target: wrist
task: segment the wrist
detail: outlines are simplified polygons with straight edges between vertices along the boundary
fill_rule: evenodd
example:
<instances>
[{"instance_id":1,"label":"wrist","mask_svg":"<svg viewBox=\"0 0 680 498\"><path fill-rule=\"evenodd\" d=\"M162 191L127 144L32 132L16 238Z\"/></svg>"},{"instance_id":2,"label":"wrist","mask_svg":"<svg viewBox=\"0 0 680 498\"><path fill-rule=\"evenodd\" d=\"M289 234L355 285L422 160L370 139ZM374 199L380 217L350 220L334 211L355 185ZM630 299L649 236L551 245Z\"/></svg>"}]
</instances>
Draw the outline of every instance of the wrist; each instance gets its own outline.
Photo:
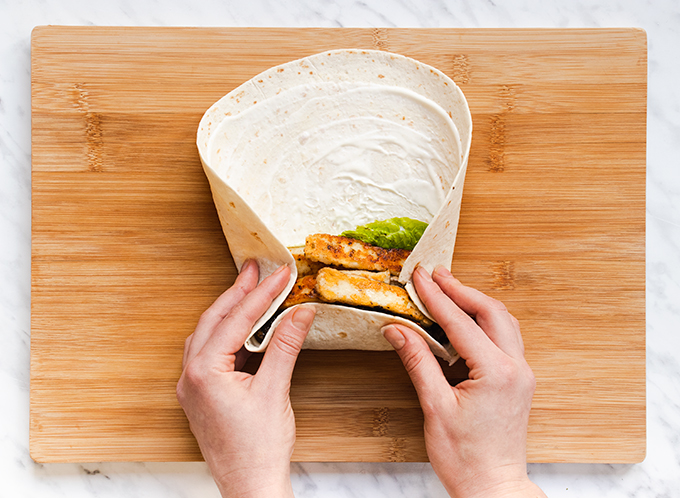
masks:
<instances>
[{"instance_id":1,"label":"wrist","mask_svg":"<svg viewBox=\"0 0 680 498\"><path fill-rule=\"evenodd\" d=\"M216 483L221 494L222 498L269 498L273 497L282 498L294 498L290 477L289 468L284 472L271 472L261 469L253 469L243 474L235 475L234 473L221 476L215 479Z\"/></svg>"},{"instance_id":2,"label":"wrist","mask_svg":"<svg viewBox=\"0 0 680 498\"><path fill-rule=\"evenodd\" d=\"M282 498L294 498L291 482L289 481L286 483L261 485L257 484L250 487L242 488L236 488L230 484L224 485L218 484L218 488L221 494L222 498L269 498L273 497Z\"/></svg>"},{"instance_id":3,"label":"wrist","mask_svg":"<svg viewBox=\"0 0 680 498\"><path fill-rule=\"evenodd\" d=\"M231 486L225 486L225 487L218 485L222 498L269 498L273 497L282 498L294 498L294 496L291 484L288 482L287 484L266 486L257 486L247 489L234 490Z\"/></svg>"},{"instance_id":4,"label":"wrist","mask_svg":"<svg viewBox=\"0 0 680 498\"><path fill-rule=\"evenodd\" d=\"M527 478L523 482L509 483L497 487L497 488L486 493L478 496L480 498L497 498L501 497L506 498L546 498L546 496L540 488Z\"/></svg>"},{"instance_id":5,"label":"wrist","mask_svg":"<svg viewBox=\"0 0 680 498\"><path fill-rule=\"evenodd\" d=\"M493 482L481 482L468 486L459 486L457 489L449 491L452 498L497 498L501 497L506 498L545 498L546 496L541 489L528 478L525 474L523 477Z\"/></svg>"},{"instance_id":6,"label":"wrist","mask_svg":"<svg viewBox=\"0 0 680 498\"><path fill-rule=\"evenodd\" d=\"M471 466L467 466L468 471L455 474L441 475L437 472L449 495L453 498L495 498L499 497L540 498L545 496L538 486L531 482L526 472L526 465L511 464L484 471L473 471Z\"/></svg>"}]
</instances>

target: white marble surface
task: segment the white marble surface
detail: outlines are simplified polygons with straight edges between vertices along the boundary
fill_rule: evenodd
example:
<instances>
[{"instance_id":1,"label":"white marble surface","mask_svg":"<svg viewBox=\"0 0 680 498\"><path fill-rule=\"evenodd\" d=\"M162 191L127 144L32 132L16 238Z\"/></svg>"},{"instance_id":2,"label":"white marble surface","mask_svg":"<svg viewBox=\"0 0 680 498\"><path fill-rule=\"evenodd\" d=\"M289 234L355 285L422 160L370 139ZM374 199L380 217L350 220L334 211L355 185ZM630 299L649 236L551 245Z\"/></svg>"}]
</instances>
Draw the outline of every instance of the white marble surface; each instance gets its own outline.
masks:
<instances>
[{"instance_id":1,"label":"white marble surface","mask_svg":"<svg viewBox=\"0 0 680 498\"><path fill-rule=\"evenodd\" d=\"M215 497L219 496L204 464L170 464L128 463L35 465L28 453L30 302L30 37L33 26L45 24L93 25L255 26L533 27L640 27L647 30L649 49L647 254L647 335L648 457L639 465L580 465L530 464L531 477L552 497L608 497L612 496L663 497L680 496L680 271L680 4L675 0L564 1L552 0L525 0L464 2L436 0L375 0L353 1L313 0L214 0L189 2L178 0L114 0L103 2L88 0L0 0L0 497ZM445 493L428 464L297 464L293 466L294 487L298 497L352 497L356 496L445 497Z\"/></svg>"}]
</instances>

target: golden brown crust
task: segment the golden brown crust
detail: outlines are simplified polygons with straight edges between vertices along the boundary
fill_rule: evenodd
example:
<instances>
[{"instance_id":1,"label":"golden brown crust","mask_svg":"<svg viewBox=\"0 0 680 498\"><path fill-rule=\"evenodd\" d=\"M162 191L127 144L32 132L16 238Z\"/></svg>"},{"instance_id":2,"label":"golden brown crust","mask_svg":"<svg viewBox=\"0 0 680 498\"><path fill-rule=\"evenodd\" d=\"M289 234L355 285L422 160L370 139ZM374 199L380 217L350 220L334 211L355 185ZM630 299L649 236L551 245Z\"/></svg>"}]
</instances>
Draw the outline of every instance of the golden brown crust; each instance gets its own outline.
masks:
<instances>
[{"instance_id":1,"label":"golden brown crust","mask_svg":"<svg viewBox=\"0 0 680 498\"><path fill-rule=\"evenodd\" d=\"M311 261L305 256L304 251L304 246L300 247L293 247L289 249L294 258L295 262L298 272L298 277L309 275L314 275L324 264L315 261Z\"/></svg>"},{"instance_id":2,"label":"golden brown crust","mask_svg":"<svg viewBox=\"0 0 680 498\"><path fill-rule=\"evenodd\" d=\"M403 249L385 249L351 238L326 234L314 234L307 237L305 248L289 248L295 259L299 276L291 291L281 307L283 309L299 304L313 302L328 302L368 308L375 308L411 319L426 327L432 325L432 321L425 317L410 299L407 292L400 285L391 285L411 252Z\"/></svg>"},{"instance_id":3,"label":"golden brown crust","mask_svg":"<svg viewBox=\"0 0 680 498\"><path fill-rule=\"evenodd\" d=\"M392 280L391 273L387 270L380 272L371 271L363 270L337 270L345 274L350 276L361 277L366 278L372 280L382 282L386 284L390 284Z\"/></svg>"},{"instance_id":4,"label":"golden brown crust","mask_svg":"<svg viewBox=\"0 0 680 498\"><path fill-rule=\"evenodd\" d=\"M316 291L316 277L313 275L308 275L298 278L291 291L284 302L281 306L281 310L298 304L312 302L320 302L321 300Z\"/></svg>"},{"instance_id":5,"label":"golden brown crust","mask_svg":"<svg viewBox=\"0 0 680 498\"><path fill-rule=\"evenodd\" d=\"M326 267L321 269L316 275L316 291L320 299L327 302L374 308L380 308L416 321L425 326L433 325L431 321L425 317L410 299L407 292L401 287L388 284L383 281L376 280L359 275Z\"/></svg>"},{"instance_id":6,"label":"golden brown crust","mask_svg":"<svg viewBox=\"0 0 680 498\"><path fill-rule=\"evenodd\" d=\"M326 234L314 234L307 237L304 252L307 259L328 265L360 270L381 271L389 270L392 275L398 275L405 261L411 252L403 249L385 249L351 238Z\"/></svg>"}]
</instances>

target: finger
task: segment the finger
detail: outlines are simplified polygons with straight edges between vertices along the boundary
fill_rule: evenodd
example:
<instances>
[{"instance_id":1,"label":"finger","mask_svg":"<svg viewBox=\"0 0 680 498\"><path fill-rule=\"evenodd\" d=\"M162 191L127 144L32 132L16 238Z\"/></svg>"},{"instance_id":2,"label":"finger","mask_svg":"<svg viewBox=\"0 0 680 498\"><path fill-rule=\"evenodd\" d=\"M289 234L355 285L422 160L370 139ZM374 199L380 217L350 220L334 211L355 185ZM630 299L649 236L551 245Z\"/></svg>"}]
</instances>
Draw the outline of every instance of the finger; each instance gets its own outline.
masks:
<instances>
[{"instance_id":1,"label":"finger","mask_svg":"<svg viewBox=\"0 0 680 498\"><path fill-rule=\"evenodd\" d=\"M468 362L484 361L496 352L497 348L489 338L467 313L460 309L442 290L439 286L422 267L418 267L413 275L414 284L419 296L429 311L445 332L455 350Z\"/></svg>"},{"instance_id":2,"label":"finger","mask_svg":"<svg viewBox=\"0 0 680 498\"><path fill-rule=\"evenodd\" d=\"M216 328L224 319L237 303L241 301L257 286L259 271L257 263L253 260L248 260L243 266L233 285L217 298L213 304L201 315L195 331L185 345L184 365L189 362L203 347Z\"/></svg>"},{"instance_id":3,"label":"finger","mask_svg":"<svg viewBox=\"0 0 680 498\"><path fill-rule=\"evenodd\" d=\"M259 275L259 268L257 263L254 259L249 259L243 264L233 285L222 294L216 300L206 311L201 318L204 325L208 327L213 327L219 324L234 306L239 302L251 291L257 286Z\"/></svg>"},{"instance_id":4,"label":"finger","mask_svg":"<svg viewBox=\"0 0 680 498\"><path fill-rule=\"evenodd\" d=\"M297 308L283 319L276 329L268 346L256 376L257 381L276 391L288 394L293 371L298 356L316 313L313 307L304 305Z\"/></svg>"},{"instance_id":5,"label":"finger","mask_svg":"<svg viewBox=\"0 0 680 498\"><path fill-rule=\"evenodd\" d=\"M425 415L433 414L437 411L436 407L450 389L449 385L436 359L425 341L418 333L406 326L391 324L382 329L384 337L392 346L398 354L415 388Z\"/></svg>"},{"instance_id":6,"label":"finger","mask_svg":"<svg viewBox=\"0 0 680 498\"><path fill-rule=\"evenodd\" d=\"M235 305L214 331L205 343L199 354L210 362L219 362L221 358L231 357L227 361L232 362L229 366L233 369L233 356L241 347L250 333L254 324L265 312L277 296L283 291L290 276L290 269L285 265L280 267L273 273L265 279L241 301Z\"/></svg>"},{"instance_id":7,"label":"finger","mask_svg":"<svg viewBox=\"0 0 680 498\"><path fill-rule=\"evenodd\" d=\"M183 371L188 362L188 353L190 349L192 340L193 338L193 334L192 332L185 340L183 354L182 365L182 369Z\"/></svg>"},{"instance_id":8,"label":"finger","mask_svg":"<svg viewBox=\"0 0 680 498\"><path fill-rule=\"evenodd\" d=\"M475 289L465 286L452 276L450 272L442 266L438 266L433 273L433 280L449 298L455 302L464 312L473 317L478 325L501 350L514 357L523 355L521 339L512 316L501 302Z\"/></svg>"}]
</instances>

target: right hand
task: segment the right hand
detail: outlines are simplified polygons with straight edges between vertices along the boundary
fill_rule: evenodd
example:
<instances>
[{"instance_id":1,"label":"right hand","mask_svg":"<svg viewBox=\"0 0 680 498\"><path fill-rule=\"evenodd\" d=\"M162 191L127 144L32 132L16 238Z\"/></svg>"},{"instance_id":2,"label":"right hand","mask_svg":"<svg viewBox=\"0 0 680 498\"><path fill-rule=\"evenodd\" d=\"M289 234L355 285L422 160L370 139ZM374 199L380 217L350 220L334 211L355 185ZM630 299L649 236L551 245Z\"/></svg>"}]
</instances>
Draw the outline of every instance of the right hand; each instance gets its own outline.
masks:
<instances>
[{"instance_id":1,"label":"right hand","mask_svg":"<svg viewBox=\"0 0 680 498\"><path fill-rule=\"evenodd\" d=\"M446 380L438 363L424 340L413 329L398 325L388 325L383 330L384 335L398 353L416 389L424 414L424 430L427 453L434 470L452 497L520 496L525 497L546 496L528 478L526 468L526 445L528 420L536 379L524 357L524 347L518 322L500 302L462 284L443 267L437 267L431 276L422 268L417 269L413 277L416 290L429 311L444 330L452 345L466 362L470 378L453 387Z\"/></svg>"}]
</instances>

